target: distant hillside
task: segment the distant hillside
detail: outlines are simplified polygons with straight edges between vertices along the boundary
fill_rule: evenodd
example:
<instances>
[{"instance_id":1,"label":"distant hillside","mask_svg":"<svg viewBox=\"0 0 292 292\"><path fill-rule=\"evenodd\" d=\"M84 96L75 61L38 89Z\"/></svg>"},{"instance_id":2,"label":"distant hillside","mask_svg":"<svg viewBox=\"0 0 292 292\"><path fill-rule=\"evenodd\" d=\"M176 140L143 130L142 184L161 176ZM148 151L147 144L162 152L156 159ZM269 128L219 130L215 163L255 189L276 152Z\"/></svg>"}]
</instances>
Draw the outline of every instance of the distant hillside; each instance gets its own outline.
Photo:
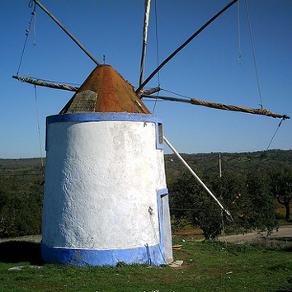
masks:
<instances>
[{"instance_id":1,"label":"distant hillside","mask_svg":"<svg viewBox=\"0 0 292 292\"><path fill-rule=\"evenodd\" d=\"M265 171L274 168L288 167L292 168L292 150L268 150L270 151L265 151L238 153L221 153L222 165L222 173L231 171L243 173L250 171L263 170ZM24 191L30 186L35 183L39 184L43 181L39 158L32 158L30 159L0 159L0 191L14 192L20 190ZM185 160L190 164L192 168L200 174L211 172L218 172L218 153L208 153L206 154L182 154ZM165 157L166 171L168 183L172 183L187 171L180 161L176 157L174 154L166 154ZM14 185L13 190L9 187L12 183Z\"/></svg>"},{"instance_id":2,"label":"distant hillside","mask_svg":"<svg viewBox=\"0 0 292 292\"><path fill-rule=\"evenodd\" d=\"M0 159L0 194L2 193L16 195L21 195L33 193L38 192L42 192L42 188L43 178L41 166L39 158L33 158L31 159Z\"/></svg>"},{"instance_id":3,"label":"distant hillside","mask_svg":"<svg viewBox=\"0 0 292 292\"><path fill-rule=\"evenodd\" d=\"M290 167L292 170L292 150L270 150L268 151L249 152L241 153L221 153L222 169L222 173L227 172L237 172L244 173L250 171L257 171L261 170L266 171L272 168ZM210 172L218 172L218 153L208 153L206 154L182 154L183 158L189 163L192 168L200 174ZM168 183L172 183L180 176L187 171L186 169L174 154L167 154L165 157L166 170Z\"/></svg>"}]
</instances>

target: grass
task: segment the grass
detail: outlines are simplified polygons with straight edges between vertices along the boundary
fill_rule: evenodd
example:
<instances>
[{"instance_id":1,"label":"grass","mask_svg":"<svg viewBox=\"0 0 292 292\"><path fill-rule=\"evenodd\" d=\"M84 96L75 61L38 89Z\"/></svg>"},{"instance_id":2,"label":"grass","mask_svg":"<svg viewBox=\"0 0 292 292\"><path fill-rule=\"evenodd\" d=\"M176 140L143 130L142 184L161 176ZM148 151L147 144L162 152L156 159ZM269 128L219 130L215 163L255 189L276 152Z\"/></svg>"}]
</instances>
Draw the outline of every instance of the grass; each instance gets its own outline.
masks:
<instances>
[{"instance_id":1,"label":"grass","mask_svg":"<svg viewBox=\"0 0 292 292\"><path fill-rule=\"evenodd\" d=\"M185 261L181 268L174 269L167 266L161 267L136 266L120 266L116 268L104 267L78 267L58 265L42 265L40 261L38 243L8 242L0 244L0 291L292 291L292 250L273 250L258 246L234 245L212 242L196 241L176 236L174 242L182 245L182 249L175 252L176 259L181 259ZM8 269L15 266L24 266L20 271L9 271Z\"/></svg>"}]
</instances>

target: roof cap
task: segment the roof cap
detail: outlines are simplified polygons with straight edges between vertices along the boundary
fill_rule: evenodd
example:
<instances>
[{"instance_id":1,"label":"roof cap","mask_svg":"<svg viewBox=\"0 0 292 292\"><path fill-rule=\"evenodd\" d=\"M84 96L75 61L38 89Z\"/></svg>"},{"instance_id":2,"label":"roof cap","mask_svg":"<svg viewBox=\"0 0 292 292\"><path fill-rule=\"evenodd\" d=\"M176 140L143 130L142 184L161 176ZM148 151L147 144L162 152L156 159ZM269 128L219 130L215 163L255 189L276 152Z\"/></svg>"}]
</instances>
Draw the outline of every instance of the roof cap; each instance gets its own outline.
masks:
<instances>
[{"instance_id":1,"label":"roof cap","mask_svg":"<svg viewBox=\"0 0 292 292\"><path fill-rule=\"evenodd\" d=\"M135 92L133 86L127 81L115 70L109 65L98 65L91 73L73 96L60 112L60 114L90 112L117 112L140 113L149 114L150 112Z\"/></svg>"}]
</instances>

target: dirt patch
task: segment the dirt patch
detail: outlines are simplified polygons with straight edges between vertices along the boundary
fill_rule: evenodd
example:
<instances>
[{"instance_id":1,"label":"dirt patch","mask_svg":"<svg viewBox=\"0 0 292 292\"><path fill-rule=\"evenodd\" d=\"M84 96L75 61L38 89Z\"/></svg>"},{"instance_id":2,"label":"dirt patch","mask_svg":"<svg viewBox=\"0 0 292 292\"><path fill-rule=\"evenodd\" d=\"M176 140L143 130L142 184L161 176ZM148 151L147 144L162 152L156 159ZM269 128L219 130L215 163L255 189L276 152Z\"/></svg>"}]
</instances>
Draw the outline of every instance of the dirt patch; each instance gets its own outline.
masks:
<instances>
[{"instance_id":1,"label":"dirt patch","mask_svg":"<svg viewBox=\"0 0 292 292\"><path fill-rule=\"evenodd\" d=\"M18 241L27 242L31 242L40 243L41 239L41 235L26 235L28 236L23 236L17 237L5 238L1 239L0 237L0 243L12 241Z\"/></svg>"},{"instance_id":2,"label":"dirt patch","mask_svg":"<svg viewBox=\"0 0 292 292\"><path fill-rule=\"evenodd\" d=\"M276 247L284 247L288 248L292 246L292 228L291 224L286 226L281 226L278 230L274 230L269 236L266 232L257 232L257 231L249 233L223 236L218 237L218 240L223 242L227 242L239 244L250 243L248 244L259 243L267 245L265 246Z\"/></svg>"},{"instance_id":3,"label":"dirt patch","mask_svg":"<svg viewBox=\"0 0 292 292\"><path fill-rule=\"evenodd\" d=\"M187 226L180 229L174 230L173 231L173 235L184 236L189 237L187 236L191 236L195 239L203 239L204 237L203 235L203 231L198 227Z\"/></svg>"}]
</instances>

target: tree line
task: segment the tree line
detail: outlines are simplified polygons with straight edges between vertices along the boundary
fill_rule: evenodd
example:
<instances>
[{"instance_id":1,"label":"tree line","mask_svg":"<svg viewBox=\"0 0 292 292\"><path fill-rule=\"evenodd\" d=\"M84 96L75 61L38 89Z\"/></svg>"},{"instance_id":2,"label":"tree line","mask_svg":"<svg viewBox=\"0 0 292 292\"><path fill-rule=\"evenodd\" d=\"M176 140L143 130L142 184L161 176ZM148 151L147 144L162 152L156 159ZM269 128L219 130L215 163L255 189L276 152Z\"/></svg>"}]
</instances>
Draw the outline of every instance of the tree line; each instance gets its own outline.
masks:
<instances>
[{"instance_id":1,"label":"tree line","mask_svg":"<svg viewBox=\"0 0 292 292\"><path fill-rule=\"evenodd\" d=\"M274 206L277 202L285 207L285 219L290 221L290 209L292 201L292 151L283 151L273 150L273 151L249 153L225 153L222 157L223 174L221 179L218 174L218 154L214 153L206 154L185 154L184 157L198 173L204 181L233 215L233 223L223 214L218 206L184 169L173 155L165 155L167 180L170 196L170 205L172 218L174 223L184 219L197 226L201 227L206 238L214 238L223 231L244 231L255 229L270 231L278 225ZM0 160L0 238L7 237L41 233L41 216L43 192L43 179L41 170L37 159L14 160Z\"/></svg>"}]
</instances>

